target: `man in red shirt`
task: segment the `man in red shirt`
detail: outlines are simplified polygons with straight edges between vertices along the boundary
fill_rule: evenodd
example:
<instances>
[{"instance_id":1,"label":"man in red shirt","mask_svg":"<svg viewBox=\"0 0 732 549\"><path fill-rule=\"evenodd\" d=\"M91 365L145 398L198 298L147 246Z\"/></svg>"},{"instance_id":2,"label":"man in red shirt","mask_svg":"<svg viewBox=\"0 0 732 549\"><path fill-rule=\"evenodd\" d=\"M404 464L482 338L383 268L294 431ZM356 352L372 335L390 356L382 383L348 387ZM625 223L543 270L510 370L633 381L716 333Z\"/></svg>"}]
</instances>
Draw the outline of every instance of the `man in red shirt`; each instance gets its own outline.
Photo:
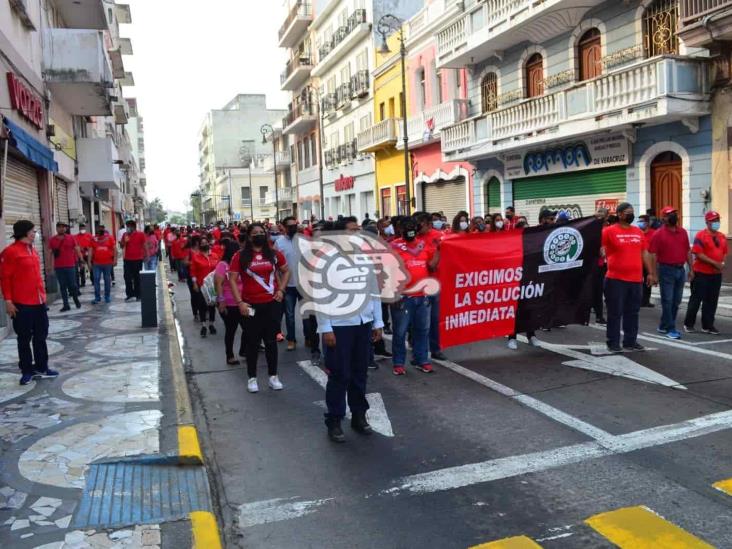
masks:
<instances>
[{"instance_id":1,"label":"man in red shirt","mask_svg":"<svg viewBox=\"0 0 732 549\"><path fill-rule=\"evenodd\" d=\"M81 251L74 237L67 233L68 229L68 225L62 222L58 222L56 227L57 231L56 235L50 239L49 245L53 253L54 259L54 269L59 284L63 305L61 312L65 312L70 310L68 298L70 293L77 309L82 307L79 298L79 290L77 286L76 271L77 262L82 260Z\"/></svg>"},{"instance_id":2,"label":"man in red shirt","mask_svg":"<svg viewBox=\"0 0 732 549\"><path fill-rule=\"evenodd\" d=\"M418 228L415 220L410 216L402 221L401 228L403 238L392 242L392 247L401 257L410 275L410 282L405 291L406 295L397 303L392 304L391 309L393 328L393 339L392 346L394 375L405 375L406 347L405 343L407 334L411 326L413 352L417 368L426 373L432 373L433 369L428 360L430 316L430 306L428 298L421 292L414 293L407 291L423 279L430 277L430 272L436 269L439 259L439 251L418 238Z\"/></svg>"},{"instance_id":3,"label":"man in red shirt","mask_svg":"<svg viewBox=\"0 0 732 549\"><path fill-rule=\"evenodd\" d=\"M427 297L430 307L429 348L431 357L437 360L447 360L447 358L441 350L439 338L439 294L433 295ZM419 226L417 238L428 246L436 250L438 249L445 235L442 231L435 228L433 220L436 214L414 214Z\"/></svg>"},{"instance_id":4,"label":"man in red shirt","mask_svg":"<svg viewBox=\"0 0 732 549\"><path fill-rule=\"evenodd\" d=\"M693 280L692 261L688 233L680 225L677 210L672 206L666 206L661 211L663 225L652 237L648 249L651 254L654 265L653 272L658 274L661 297L662 311L658 332L671 339L680 340L681 336L676 327L676 320L678 309L682 299L684 286L687 278L685 265L689 264L689 281Z\"/></svg>"},{"instance_id":5,"label":"man in red shirt","mask_svg":"<svg viewBox=\"0 0 732 549\"><path fill-rule=\"evenodd\" d=\"M719 332L714 325L717 305L722 283L722 275L728 250L727 237L719 231L720 225L720 214L714 211L710 211L705 214L706 228L696 234L692 249L694 257L693 270L694 276L691 286L691 294L688 305L684 326L685 332L693 332L700 304L702 309L702 332L718 336Z\"/></svg>"},{"instance_id":6,"label":"man in red shirt","mask_svg":"<svg viewBox=\"0 0 732 549\"><path fill-rule=\"evenodd\" d=\"M135 220L128 220L126 223L126 231L122 238L121 245L124 251L123 261L124 265L124 273L126 297L125 301L129 301L133 299L140 300L140 274L145 256L145 252L146 238L144 233L137 230Z\"/></svg>"},{"instance_id":7,"label":"man in red shirt","mask_svg":"<svg viewBox=\"0 0 732 549\"><path fill-rule=\"evenodd\" d=\"M87 232L85 224L81 223L79 226L79 230L78 234L74 236L75 240L81 251L82 259L77 262L77 287L85 287L86 283L86 270L89 264L89 255L91 247L91 243L93 239L92 235Z\"/></svg>"},{"instance_id":8,"label":"man in red shirt","mask_svg":"<svg viewBox=\"0 0 732 549\"><path fill-rule=\"evenodd\" d=\"M13 226L13 236L16 242L6 248L0 256L0 283L5 301L6 311L13 321L13 328L16 333L20 368L22 373L20 381L20 385L27 385L35 377L58 377L58 372L48 368L48 354L46 341L48 334L49 321L47 313L46 294L41 274L40 259L33 245L36 232L33 222L26 220L19 220Z\"/></svg>"},{"instance_id":9,"label":"man in red shirt","mask_svg":"<svg viewBox=\"0 0 732 549\"><path fill-rule=\"evenodd\" d=\"M644 263L650 273L646 282L650 284L655 283L655 275L642 231L637 227L632 225L634 218L633 206L624 202L617 207L618 223L604 228L602 236L602 252L607 260L607 271L605 281L605 294L607 309L607 342L608 350L617 354L626 350L635 350L639 351L645 349L637 341L639 322L639 314L642 291ZM621 321L624 334L623 346L620 346Z\"/></svg>"},{"instance_id":10,"label":"man in red shirt","mask_svg":"<svg viewBox=\"0 0 732 549\"><path fill-rule=\"evenodd\" d=\"M95 294L95 298L92 303L97 305L101 300L101 280L104 276L104 295L105 303L110 303L111 299L111 275L114 267L117 263L117 249L114 239L106 230L104 225L97 226L97 233L96 237L92 239L90 259L93 265L93 281Z\"/></svg>"}]
</instances>

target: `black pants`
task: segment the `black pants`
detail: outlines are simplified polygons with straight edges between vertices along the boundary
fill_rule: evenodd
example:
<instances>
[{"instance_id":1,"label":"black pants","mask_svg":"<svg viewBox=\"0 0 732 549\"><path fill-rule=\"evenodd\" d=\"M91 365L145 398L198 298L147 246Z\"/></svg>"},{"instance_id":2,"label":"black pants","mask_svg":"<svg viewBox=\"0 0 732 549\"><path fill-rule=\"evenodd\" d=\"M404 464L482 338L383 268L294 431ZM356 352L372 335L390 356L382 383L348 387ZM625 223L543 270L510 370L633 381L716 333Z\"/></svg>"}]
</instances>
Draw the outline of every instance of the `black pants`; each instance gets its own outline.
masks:
<instances>
[{"instance_id":1,"label":"black pants","mask_svg":"<svg viewBox=\"0 0 732 549\"><path fill-rule=\"evenodd\" d=\"M593 289L593 309L597 320L604 317L604 288L605 278L607 271L607 266L602 266L596 271Z\"/></svg>"},{"instance_id":2,"label":"black pants","mask_svg":"<svg viewBox=\"0 0 732 549\"><path fill-rule=\"evenodd\" d=\"M687 311L684 323L687 327L693 327L696 321L697 314L701 305L702 312L701 323L703 329L712 329L714 326L715 318L722 281L722 274L708 274L695 272L693 281L691 284L691 295L688 302Z\"/></svg>"},{"instance_id":3,"label":"black pants","mask_svg":"<svg viewBox=\"0 0 732 549\"><path fill-rule=\"evenodd\" d=\"M140 275L143 265L143 260L124 260L123 264L124 267L125 293L127 298L140 298L141 295L140 290L141 282Z\"/></svg>"},{"instance_id":4,"label":"black pants","mask_svg":"<svg viewBox=\"0 0 732 549\"><path fill-rule=\"evenodd\" d=\"M308 341L310 345L311 354L316 355L320 355L320 337L316 330L318 326L316 316L311 315L304 319L303 320L304 336L306 341Z\"/></svg>"},{"instance_id":5,"label":"black pants","mask_svg":"<svg viewBox=\"0 0 732 549\"><path fill-rule=\"evenodd\" d=\"M390 329L391 326L390 321L390 308L388 303L383 303L382 301L381 305L383 322L384 322L384 329Z\"/></svg>"},{"instance_id":6,"label":"black pants","mask_svg":"<svg viewBox=\"0 0 732 549\"><path fill-rule=\"evenodd\" d=\"M77 261L77 287L86 287L86 274L87 264L86 262L87 258L85 255L85 261ZM91 274L90 277L91 280Z\"/></svg>"},{"instance_id":7,"label":"black pants","mask_svg":"<svg viewBox=\"0 0 732 549\"><path fill-rule=\"evenodd\" d=\"M15 304L18 311L13 320L13 328L17 336L17 342L19 358L19 366L23 374L31 374L35 371L42 372L48 370L48 354L46 340L48 335L49 323L46 305L25 305Z\"/></svg>"},{"instance_id":8,"label":"black pants","mask_svg":"<svg viewBox=\"0 0 732 549\"><path fill-rule=\"evenodd\" d=\"M68 307L69 305L68 297L71 296L73 300L78 300L79 290L76 284L76 276L75 267L68 267L64 268L56 268L55 273L58 281L62 300L64 307Z\"/></svg>"},{"instance_id":9,"label":"black pants","mask_svg":"<svg viewBox=\"0 0 732 549\"><path fill-rule=\"evenodd\" d=\"M371 347L372 323L353 326L334 326L333 330L336 340L336 344L334 348L325 347L325 366L329 373L326 389L327 418L342 419L346 413L346 400L353 415L363 414L370 408L366 398L367 372Z\"/></svg>"},{"instance_id":10,"label":"black pants","mask_svg":"<svg viewBox=\"0 0 732 549\"><path fill-rule=\"evenodd\" d=\"M227 360L235 358L233 347L238 328L241 327L243 332L244 326L243 318L238 307L227 307L225 313L219 313L225 326L225 335L224 339L226 352L226 356ZM243 333L242 335L239 352L239 356L245 356L244 340Z\"/></svg>"},{"instance_id":11,"label":"black pants","mask_svg":"<svg viewBox=\"0 0 732 549\"><path fill-rule=\"evenodd\" d=\"M645 283L647 279L648 273L644 266L643 273L643 278L644 282L643 286L641 306L646 307L650 305L650 301L652 293L652 288Z\"/></svg>"},{"instance_id":12,"label":"black pants","mask_svg":"<svg viewBox=\"0 0 732 549\"><path fill-rule=\"evenodd\" d=\"M621 322L624 336L623 346L631 346L636 343L639 327L639 315L642 292L642 283L636 283L606 278L605 283L605 295L607 306L607 342L609 346L619 346L620 340Z\"/></svg>"},{"instance_id":13,"label":"black pants","mask_svg":"<svg viewBox=\"0 0 732 549\"><path fill-rule=\"evenodd\" d=\"M249 378L256 377L260 341L264 343L269 376L277 375L278 363L278 351L276 339L281 317L281 304L275 301L253 305L255 316L246 316L243 320L243 334L248 374Z\"/></svg>"},{"instance_id":14,"label":"black pants","mask_svg":"<svg viewBox=\"0 0 732 549\"><path fill-rule=\"evenodd\" d=\"M209 324L213 324L215 320L215 306L211 305L208 305L201 291L191 288L191 298L195 308L195 311L198 315L198 319L204 325L208 319Z\"/></svg>"}]
</instances>

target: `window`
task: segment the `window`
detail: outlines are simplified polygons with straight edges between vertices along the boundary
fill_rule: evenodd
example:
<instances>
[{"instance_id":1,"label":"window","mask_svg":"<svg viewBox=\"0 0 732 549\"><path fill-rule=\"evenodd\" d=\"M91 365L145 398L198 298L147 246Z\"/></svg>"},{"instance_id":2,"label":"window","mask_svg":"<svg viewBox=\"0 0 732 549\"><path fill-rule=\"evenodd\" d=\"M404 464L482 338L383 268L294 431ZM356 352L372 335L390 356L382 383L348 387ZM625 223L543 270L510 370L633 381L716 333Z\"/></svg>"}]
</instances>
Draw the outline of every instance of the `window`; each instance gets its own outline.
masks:
<instances>
[{"instance_id":1,"label":"window","mask_svg":"<svg viewBox=\"0 0 732 549\"><path fill-rule=\"evenodd\" d=\"M407 207L406 192L406 185L402 185L397 187L397 215L407 215L407 211L408 211Z\"/></svg>"},{"instance_id":2,"label":"window","mask_svg":"<svg viewBox=\"0 0 732 549\"><path fill-rule=\"evenodd\" d=\"M371 126L371 115L370 113L365 115L360 118L359 127L359 131L364 132L362 131L368 130Z\"/></svg>"},{"instance_id":3,"label":"window","mask_svg":"<svg viewBox=\"0 0 732 549\"><path fill-rule=\"evenodd\" d=\"M336 131L331 134L330 145L330 149L335 148L339 146L339 133Z\"/></svg>"},{"instance_id":4,"label":"window","mask_svg":"<svg viewBox=\"0 0 732 549\"><path fill-rule=\"evenodd\" d=\"M527 98L537 97L543 95L543 90L544 86L543 81L543 58L541 54L535 52L528 60L525 66L526 96Z\"/></svg>"},{"instance_id":5,"label":"window","mask_svg":"<svg viewBox=\"0 0 732 549\"><path fill-rule=\"evenodd\" d=\"M385 103L381 102L379 106L379 121L382 121L386 119L386 114Z\"/></svg>"},{"instance_id":6,"label":"window","mask_svg":"<svg viewBox=\"0 0 732 549\"><path fill-rule=\"evenodd\" d=\"M421 111L426 105L426 87L425 74L426 72L424 68L420 68L417 72L418 90L418 105Z\"/></svg>"},{"instance_id":7,"label":"window","mask_svg":"<svg viewBox=\"0 0 732 549\"><path fill-rule=\"evenodd\" d=\"M319 157L317 149L317 142L316 133L312 133L310 141L311 147L311 155L312 165L314 166L319 164Z\"/></svg>"},{"instance_id":8,"label":"window","mask_svg":"<svg viewBox=\"0 0 732 549\"><path fill-rule=\"evenodd\" d=\"M310 159L310 141L308 137L306 136L303 140L304 162L304 168L309 168L311 164Z\"/></svg>"},{"instance_id":9,"label":"window","mask_svg":"<svg viewBox=\"0 0 732 549\"><path fill-rule=\"evenodd\" d=\"M441 104L443 101L443 84L442 71L436 71L436 90L437 104Z\"/></svg>"},{"instance_id":10,"label":"window","mask_svg":"<svg viewBox=\"0 0 732 549\"><path fill-rule=\"evenodd\" d=\"M368 70L368 50L365 50L359 54L356 58L356 67L358 71L364 70Z\"/></svg>"},{"instance_id":11,"label":"window","mask_svg":"<svg viewBox=\"0 0 732 549\"><path fill-rule=\"evenodd\" d=\"M670 54L678 54L679 50L678 29L678 0L656 0L646 8L643 18L643 36L645 53L647 57Z\"/></svg>"},{"instance_id":12,"label":"window","mask_svg":"<svg viewBox=\"0 0 732 549\"><path fill-rule=\"evenodd\" d=\"M497 100L498 96L497 81L497 74L491 71L484 76L481 82L481 98L482 112L487 113L496 110L498 106Z\"/></svg>"},{"instance_id":13,"label":"window","mask_svg":"<svg viewBox=\"0 0 732 549\"><path fill-rule=\"evenodd\" d=\"M259 189L260 199L265 201L268 190L268 187L266 186L260 186Z\"/></svg>"},{"instance_id":14,"label":"window","mask_svg":"<svg viewBox=\"0 0 732 549\"><path fill-rule=\"evenodd\" d=\"M251 189L248 187L241 187L241 195L242 201L246 201L247 202L251 200Z\"/></svg>"},{"instance_id":15,"label":"window","mask_svg":"<svg viewBox=\"0 0 732 549\"><path fill-rule=\"evenodd\" d=\"M327 92L330 93L335 93L336 87L336 79L335 75L328 79L327 84Z\"/></svg>"},{"instance_id":16,"label":"window","mask_svg":"<svg viewBox=\"0 0 732 549\"><path fill-rule=\"evenodd\" d=\"M578 43L578 49L577 56L579 63L579 80L584 81L594 78L602 74L601 54L601 32L596 28L592 28L583 34Z\"/></svg>"},{"instance_id":17,"label":"window","mask_svg":"<svg viewBox=\"0 0 732 549\"><path fill-rule=\"evenodd\" d=\"M303 142L301 141L299 142L298 143L298 170L302 170L306 168L305 163L305 159L303 147Z\"/></svg>"},{"instance_id":18,"label":"window","mask_svg":"<svg viewBox=\"0 0 732 549\"><path fill-rule=\"evenodd\" d=\"M392 211L391 206L391 189L386 188L381 190L381 206L382 210L381 212L382 216L390 216Z\"/></svg>"},{"instance_id":19,"label":"window","mask_svg":"<svg viewBox=\"0 0 732 549\"><path fill-rule=\"evenodd\" d=\"M341 82L344 84L350 82L351 73L350 64L351 63L346 63L346 65L342 68L340 72L341 78Z\"/></svg>"}]
</instances>

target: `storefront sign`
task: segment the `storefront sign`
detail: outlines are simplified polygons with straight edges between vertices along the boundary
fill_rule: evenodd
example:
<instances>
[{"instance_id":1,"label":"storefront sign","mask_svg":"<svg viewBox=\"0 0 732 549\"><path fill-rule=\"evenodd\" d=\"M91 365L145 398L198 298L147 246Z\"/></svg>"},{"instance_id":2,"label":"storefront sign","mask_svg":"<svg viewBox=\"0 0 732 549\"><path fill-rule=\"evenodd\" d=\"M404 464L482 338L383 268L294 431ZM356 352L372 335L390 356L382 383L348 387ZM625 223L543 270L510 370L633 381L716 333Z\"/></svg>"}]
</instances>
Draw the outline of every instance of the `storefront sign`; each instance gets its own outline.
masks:
<instances>
[{"instance_id":1,"label":"storefront sign","mask_svg":"<svg viewBox=\"0 0 732 549\"><path fill-rule=\"evenodd\" d=\"M335 191L339 192L353 189L355 185L355 177L351 176L346 177L342 176L334 181L335 187Z\"/></svg>"},{"instance_id":2,"label":"storefront sign","mask_svg":"<svg viewBox=\"0 0 732 549\"><path fill-rule=\"evenodd\" d=\"M29 122L38 129L42 128L44 123L42 99L36 95L12 73L7 73L7 78L11 107L18 112Z\"/></svg>"},{"instance_id":3,"label":"storefront sign","mask_svg":"<svg viewBox=\"0 0 732 549\"><path fill-rule=\"evenodd\" d=\"M626 199L626 193L604 193L600 195L565 196L561 197L524 199L514 200L514 206L518 214L526 216L531 224L538 222L538 217L541 210L546 209L566 214L571 219L576 219L593 215L599 207L607 207L611 214L615 212L618 204Z\"/></svg>"},{"instance_id":4,"label":"storefront sign","mask_svg":"<svg viewBox=\"0 0 732 549\"><path fill-rule=\"evenodd\" d=\"M630 147L627 138L620 134L595 136L586 140L562 144L557 146L540 150L530 150L507 154L504 160L506 179L514 179L539 176L626 165L630 163Z\"/></svg>"},{"instance_id":5,"label":"storefront sign","mask_svg":"<svg viewBox=\"0 0 732 549\"><path fill-rule=\"evenodd\" d=\"M600 208L606 208L610 214L615 214L619 203L619 199L608 199L605 198L601 199L595 199L595 212Z\"/></svg>"}]
</instances>

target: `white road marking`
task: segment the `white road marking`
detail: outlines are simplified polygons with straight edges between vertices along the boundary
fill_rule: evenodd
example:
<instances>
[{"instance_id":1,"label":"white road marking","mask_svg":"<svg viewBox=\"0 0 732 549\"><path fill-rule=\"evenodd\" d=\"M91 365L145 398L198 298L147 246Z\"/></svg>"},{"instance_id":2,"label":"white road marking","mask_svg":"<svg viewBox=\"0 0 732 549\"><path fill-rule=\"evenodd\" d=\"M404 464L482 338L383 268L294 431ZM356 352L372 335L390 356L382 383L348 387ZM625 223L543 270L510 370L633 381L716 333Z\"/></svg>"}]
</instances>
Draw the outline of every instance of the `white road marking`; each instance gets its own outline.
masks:
<instances>
[{"instance_id":1,"label":"white road marking","mask_svg":"<svg viewBox=\"0 0 732 549\"><path fill-rule=\"evenodd\" d=\"M544 451L462 465L404 477L396 481L394 486L376 493L362 495L355 498L367 500L376 496L398 496L404 494L428 494L544 471L593 459L628 453L695 438L732 428L732 410L727 410L678 423L651 428L613 437L613 448L605 447L596 441L576 444ZM300 517L314 512L319 508L336 499L332 498L304 501L292 501L298 498L291 498L249 503L239 506L239 526L243 528Z\"/></svg>"},{"instance_id":2,"label":"white road marking","mask_svg":"<svg viewBox=\"0 0 732 549\"><path fill-rule=\"evenodd\" d=\"M393 429L385 407L384 401L380 393L368 393L366 397L370 407L368 414L368 420L374 431L387 437L394 437ZM298 364L310 377L324 389L326 388L328 378L324 371L318 367L313 365L311 361L299 361ZM318 401L314 404L325 407L325 401ZM347 409L346 419L351 419L351 414L350 409Z\"/></svg>"},{"instance_id":3,"label":"white road marking","mask_svg":"<svg viewBox=\"0 0 732 549\"><path fill-rule=\"evenodd\" d=\"M727 343L732 342L732 339L719 339L715 340L710 340L698 342L688 342L689 344L697 346L702 345L710 345L722 343Z\"/></svg>"}]
</instances>

